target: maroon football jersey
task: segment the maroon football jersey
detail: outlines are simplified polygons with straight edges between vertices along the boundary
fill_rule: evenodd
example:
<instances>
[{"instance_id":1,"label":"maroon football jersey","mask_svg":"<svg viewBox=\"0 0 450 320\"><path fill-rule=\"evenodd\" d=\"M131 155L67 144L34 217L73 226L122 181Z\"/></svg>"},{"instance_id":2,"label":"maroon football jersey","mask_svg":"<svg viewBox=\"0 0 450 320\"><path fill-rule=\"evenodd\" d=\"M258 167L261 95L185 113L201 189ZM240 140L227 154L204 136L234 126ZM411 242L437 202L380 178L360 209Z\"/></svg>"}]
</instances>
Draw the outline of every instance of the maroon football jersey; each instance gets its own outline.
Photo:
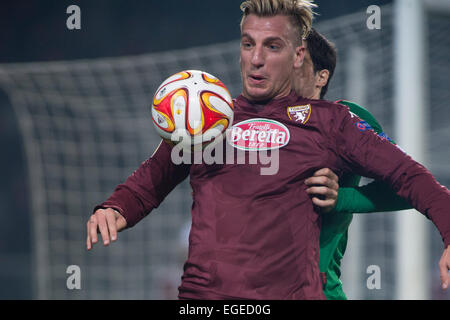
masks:
<instances>
[{"instance_id":1,"label":"maroon football jersey","mask_svg":"<svg viewBox=\"0 0 450 320\"><path fill-rule=\"evenodd\" d=\"M229 135L226 150L237 152L224 163L175 165L171 160L171 147L165 143L161 144L153 156L128 178L101 207L112 207L121 212L130 227L159 205L170 191L189 175L193 191L192 226L189 238L189 251L179 292L179 298L204 299L324 299L318 263L319 253L320 216L307 193L304 181L320 168L328 167L338 174L349 172L386 181L402 196L408 199L413 206L433 220L440 231L446 245L450 245L450 220L445 210L450 206L450 192L437 183L428 171L388 141L376 135L364 121L349 112L347 107L321 100L307 100L292 93L286 97L273 100L263 105L252 103L242 96L235 100L234 126ZM267 175L268 161L250 161L250 155L266 150L270 153L272 168Z\"/></svg>"}]
</instances>

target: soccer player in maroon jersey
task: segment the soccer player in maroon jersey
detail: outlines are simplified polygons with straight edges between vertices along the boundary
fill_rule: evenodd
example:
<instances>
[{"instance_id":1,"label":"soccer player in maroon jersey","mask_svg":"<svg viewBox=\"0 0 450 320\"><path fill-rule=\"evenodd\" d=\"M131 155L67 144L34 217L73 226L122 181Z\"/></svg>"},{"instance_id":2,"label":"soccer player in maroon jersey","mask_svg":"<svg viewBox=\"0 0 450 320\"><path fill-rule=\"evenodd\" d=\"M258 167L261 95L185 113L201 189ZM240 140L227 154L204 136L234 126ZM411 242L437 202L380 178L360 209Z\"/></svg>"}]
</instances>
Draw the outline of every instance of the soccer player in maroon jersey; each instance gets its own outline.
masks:
<instances>
[{"instance_id":1,"label":"soccer player in maroon jersey","mask_svg":"<svg viewBox=\"0 0 450 320\"><path fill-rule=\"evenodd\" d=\"M417 209L431 218L440 231L447 247L450 243L450 223L447 212L450 202L450 192L438 184L427 170L394 146L363 127L359 118L351 116L346 107L324 101L311 100L299 97L291 89L293 70L300 67L305 53L298 35L302 29L310 30L312 14L310 4L305 1L275 0L250 0L243 3L244 16L241 31L241 72L244 92L235 101L235 123L253 122L258 138L267 134L273 124L285 130L279 135L279 170L276 175L260 176L262 164L176 165L170 162L170 146L163 142L152 157L146 161L123 184L119 185L108 200L96 208L88 224L87 248L98 241L97 232L98 228L105 244L117 237L117 230L132 226L160 204L175 186L189 175L193 191L192 224L189 241L189 254L179 290L179 297L187 299L218 299L237 298L260 299L324 299L318 267L319 254L320 215L315 210L306 191L305 179L319 168L328 167L337 173L354 172L386 181L402 196L408 199ZM450 261L445 250L443 257ZM256 125L263 119L265 125Z\"/></svg>"}]
</instances>

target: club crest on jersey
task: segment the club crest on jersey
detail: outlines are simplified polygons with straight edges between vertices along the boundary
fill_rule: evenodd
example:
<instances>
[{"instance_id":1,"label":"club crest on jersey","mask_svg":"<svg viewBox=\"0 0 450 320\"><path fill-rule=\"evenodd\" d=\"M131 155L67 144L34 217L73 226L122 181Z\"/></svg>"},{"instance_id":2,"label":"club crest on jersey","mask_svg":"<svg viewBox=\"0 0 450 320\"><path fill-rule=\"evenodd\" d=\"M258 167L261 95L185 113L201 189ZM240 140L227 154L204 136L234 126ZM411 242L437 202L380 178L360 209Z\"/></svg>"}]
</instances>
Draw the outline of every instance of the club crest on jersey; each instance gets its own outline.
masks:
<instances>
[{"instance_id":1,"label":"club crest on jersey","mask_svg":"<svg viewBox=\"0 0 450 320\"><path fill-rule=\"evenodd\" d=\"M232 129L227 131L227 140L229 144L235 148L248 151L261 151L281 148L287 145L290 139L290 133L287 127L278 121L260 118L256 118L243 121L233 125Z\"/></svg>"},{"instance_id":2,"label":"club crest on jersey","mask_svg":"<svg viewBox=\"0 0 450 320\"><path fill-rule=\"evenodd\" d=\"M302 124L306 124L310 117L311 113L311 105L307 104L309 105L298 106L288 107L287 110L288 115L290 119L294 121L299 122Z\"/></svg>"}]
</instances>

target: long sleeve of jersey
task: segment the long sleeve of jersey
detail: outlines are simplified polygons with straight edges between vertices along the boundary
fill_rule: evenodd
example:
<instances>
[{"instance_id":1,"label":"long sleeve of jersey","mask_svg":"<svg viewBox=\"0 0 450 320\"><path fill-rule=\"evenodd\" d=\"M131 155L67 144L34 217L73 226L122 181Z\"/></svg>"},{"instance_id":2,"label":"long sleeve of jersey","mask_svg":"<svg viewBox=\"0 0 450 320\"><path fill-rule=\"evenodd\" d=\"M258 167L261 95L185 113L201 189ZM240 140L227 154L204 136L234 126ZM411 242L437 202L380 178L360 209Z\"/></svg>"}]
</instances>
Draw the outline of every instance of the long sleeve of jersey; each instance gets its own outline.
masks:
<instances>
[{"instance_id":1,"label":"long sleeve of jersey","mask_svg":"<svg viewBox=\"0 0 450 320\"><path fill-rule=\"evenodd\" d=\"M343 180L343 187L340 188L336 207L334 211L340 213L366 213L392 211L411 209L411 205L404 199L395 194L391 187L382 181L375 181L363 186L358 186L359 180L353 175ZM336 102L350 108L350 111L365 121L379 136L387 138L391 143L396 144L395 141L388 137L384 132L382 127L375 117L367 110L354 102L343 100Z\"/></svg>"},{"instance_id":2,"label":"long sleeve of jersey","mask_svg":"<svg viewBox=\"0 0 450 320\"><path fill-rule=\"evenodd\" d=\"M397 194L408 201L415 208L431 220L440 232L446 247L450 244L450 191L438 183L427 169L387 140L379 136L370 128L366 127L360 118L350 113L346 107L338 108L339 115L336 116L333 128L337 131L332 133L335 138L334 145L339 156L344 162L342 166L361 175L383 181L390 185Z\"/></svg>"},{"instance_id":3,"label":"long sleeve of jersey","mask_svg":"<svg viewBox=\"0 0 450 320\"><path fill-rule=\"evenodd\" d=\"M112 195L103 203L95 207L94 211L100 208L112 208L118 211L124 217L127 222L127 229L133 226L142 219L152 210L158 207L167 195L181 182L189 175L189 170L190 166L182 164L176 166L171 160L171 148L166 142L161 142L154 154L144 162L140 166L123 184L118 185Z\"/></svg>"},{"instance_id":4,"label":"long sleeve of jersey","mask_svg":"<svg viewBox=\"0 0 450 320\"><path fill-rule=\"evenodd\" d=\"M338 200L336 205L335 212L342 213L368 213L403 210L412 208L411 204L406 200L396 194L389 185L381 181L374 181L366 185L357 187L344 187L339 189L338 194Z\"/></svg>"}]
</instances>

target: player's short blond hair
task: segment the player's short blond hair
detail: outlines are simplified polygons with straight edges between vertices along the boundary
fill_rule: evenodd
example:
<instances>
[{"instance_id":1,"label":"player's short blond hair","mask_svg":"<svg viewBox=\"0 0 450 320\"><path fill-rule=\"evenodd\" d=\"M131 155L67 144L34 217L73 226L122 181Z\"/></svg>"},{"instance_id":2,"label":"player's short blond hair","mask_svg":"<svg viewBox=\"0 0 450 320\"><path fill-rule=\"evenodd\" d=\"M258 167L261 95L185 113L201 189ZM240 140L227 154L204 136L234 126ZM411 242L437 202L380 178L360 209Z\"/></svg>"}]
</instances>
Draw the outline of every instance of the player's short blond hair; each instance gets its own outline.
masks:
<instances>
[{"instance_id":1,"label":"player's short blond hair","mask_svg":"<svg viewBox=\"0 0 450 320\"><path fill-rule=\"evenodd\" d=\"M240 6L243 14L241 22L241 30L245 19L248 15L253 14L262 17L266 17L278 15L284 15L289 17L293 26L297 29L299 42L300 44L302 39L306 39L312 27L313 16L314 16L313 8L318 7L312 1L300 0L245 0Z\"/></svg>"}]
</instances>

